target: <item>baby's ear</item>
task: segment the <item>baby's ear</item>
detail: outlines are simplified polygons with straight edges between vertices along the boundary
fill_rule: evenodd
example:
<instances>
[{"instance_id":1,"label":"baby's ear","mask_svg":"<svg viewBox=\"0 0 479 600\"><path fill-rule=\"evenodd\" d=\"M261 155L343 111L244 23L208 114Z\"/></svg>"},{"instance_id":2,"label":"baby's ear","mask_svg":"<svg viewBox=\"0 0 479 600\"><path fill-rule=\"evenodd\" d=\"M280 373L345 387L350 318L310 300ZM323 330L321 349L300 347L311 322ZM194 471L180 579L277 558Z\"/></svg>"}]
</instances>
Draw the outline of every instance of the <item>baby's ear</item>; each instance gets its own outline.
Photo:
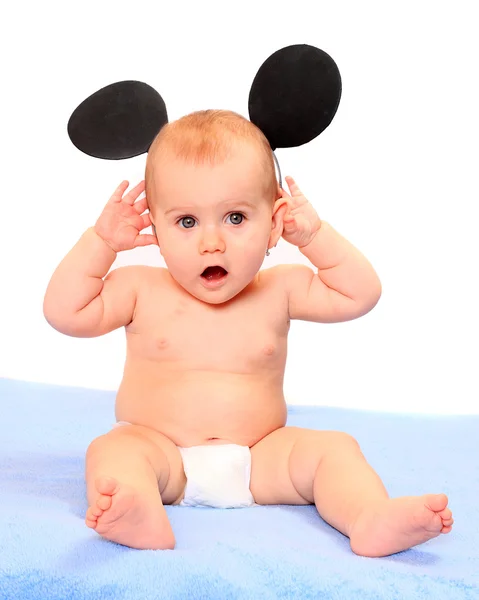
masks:
<instances>
[{"instance_id":1,"label":"baby's ear","mask_svg":"<svg viewBox=\"0 0 479 600\"><path fill-rule=\"evenodd\" d=\"M273 211L276 216L282 219L285 215L288 210L289 206L287 199L288 198L282 197L283 198L279 197L276 201L274 205Z\"/></svg>"},{"instance_id":2,"label":"baby's ear","mask_svg":"<svg viewBox=\"0 0 479 600\"><path fill-rule=\"evenodd\" d=\"M273 208L272 221L272 227L269 240L269 244L276 246L282 234L284 226L283 221L285 217L286 213L288 209L288 205L285 198L279 198L275 203Z\"/></svg>"},{"instance_id":3,"label":"baby's ear","mask_svg":"<svg viewBox=\"0 0 479 600\"><path fill-rule=\"evenodd\" d=\"M150 86L140 81L121 81L102 88L84 100L73 112L68 122L68 134L72 142L79 150L93 157L107 159L126 159L145 153L160 130L168 121L166 106L160 94Z\"/></svg>"},{"instance_id":4,"label":"baby's ear","mask_svg":"<svg viewBox=\"0 0 479 600\"><path fill-rule=\"evenodd\" d=\"M338 108L342 89L340 73L334 60L325 52L316 47L305 44L299 44L285 47L275 52L262 64L253 81L249 96L248 107L251 122L260 128L267 138L273 151L277 148L287 148L302 145L314 139L329 126Z\"/></svg>"}]
</instances>

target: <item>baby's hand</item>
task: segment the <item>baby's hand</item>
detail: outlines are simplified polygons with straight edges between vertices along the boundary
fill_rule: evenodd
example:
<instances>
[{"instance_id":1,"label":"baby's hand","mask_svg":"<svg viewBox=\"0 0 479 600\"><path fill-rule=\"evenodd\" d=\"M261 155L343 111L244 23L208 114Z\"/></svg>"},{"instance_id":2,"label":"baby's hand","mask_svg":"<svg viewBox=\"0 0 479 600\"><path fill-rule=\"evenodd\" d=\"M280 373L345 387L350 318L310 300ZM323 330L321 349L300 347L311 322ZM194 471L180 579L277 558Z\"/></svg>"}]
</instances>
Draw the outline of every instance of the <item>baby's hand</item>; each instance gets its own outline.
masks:
<instances>
[{"instance_id":1,"label":"baby's hand","mask_svg":"<svg viewBox=\"0 0 479 600\"><path fill-rule=\"evenodd\" d=\"M97 221L94 228L96 233L116 252L132 249L136 247L153 244L157 245L157 240L155 236L150 234L140 234L140 231L152 225L149 213L143 214L148 208L146 197L134 202L146 188L144 180L123 197L122 197L129 185L129 181L123 181L111 197Z\"/></svg>"},{"instance_id":2,"label":"baby's hand","mask_svg":"<svg viewBox=\"0 0 479 600\"><path fill-rule=\"evenodd\" d=\"M288 210L283 220L283 230L282 237L288 242L300 248L309 244L315 236L321 226L321 221L315 209L305 197L292 177L288 176L285 178L291 192L291 196L283 189L281 190L283 198L287 198Z\"/></svg>"}]
</instances>

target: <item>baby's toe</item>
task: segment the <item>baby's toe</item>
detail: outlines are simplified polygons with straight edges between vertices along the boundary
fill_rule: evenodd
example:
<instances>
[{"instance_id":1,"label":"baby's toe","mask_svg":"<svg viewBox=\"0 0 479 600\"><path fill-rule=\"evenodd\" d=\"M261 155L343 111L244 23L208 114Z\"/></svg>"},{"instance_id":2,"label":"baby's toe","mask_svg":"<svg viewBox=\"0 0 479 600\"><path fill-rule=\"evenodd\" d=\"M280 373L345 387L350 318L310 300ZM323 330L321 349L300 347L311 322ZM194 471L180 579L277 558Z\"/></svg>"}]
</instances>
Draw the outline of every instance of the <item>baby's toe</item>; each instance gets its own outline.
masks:
<instances>
[{"instance_id":1,"label":"baby's toe","mask_svg":"<svg viewBox=\"0 0 479 600\"><path fill-rule=\"evenodd\" d=\"M113 478L109 477L100 477L95 481L97 491L101 494L111 496L117 492L119 484L117 480Z\"/></svg>"},{"instance_id":2,"label":"baby's toe","mask_svg":"<svg viewBox=\"0 0 479 600\"><path fill-rule=\"evenodd\" d=\"M88 509L88 514L90 518L92 518L96 519L102 515L104 511L99 507L96 505L94 505Z\"/></svg>"},{"instance_id":3,"label":"baby's toe","mask_svg":"<svg viewBox=\"0 0 479 600\"><path fill-rule=\"evenodd\" d=\"M446 508L438 513L444 521L444 520L448 520L452 518L452 511L448 508Z\"/></svg>"},{"instance_id":4,"label":"baby's toe","mask_svg":"<svg viewBox=\"0 0 479 600\"><path fill-rule=\"evenodd\" d=\"M447 506L448 502L448 497L444 494L425 494L426 505L429 509L436 513L440 513L440 512L445 510Z\"/></svg>"},{"instance_id":5,"label":"baby's toe","mask_svg":"<svg viewBox=\"0 0 479 600\"><path fill-rule=\"evenodd\" d=\"M96 522L98 518L98 517L104 512L99 509L95 507L89 507L86 514L85 520L88 521Z\"/></svg>"},{"instance_id":6,"label":"baby's toe","mask_svg":"<svg viewBox=\"0 0 479 600\"><path fill-rule=\"evenodd\" d=\"M447 526L442 528L440 533L445 534L450 533L452 529L452 526Z\"/></svg>"},{"instance_id":7,"label":"baby's toe","mask_svg":"<svg viewBox=\"0 0 479 600\"><path fill-rule=\"evenodd\" d=\"M100 495L97 500L96 503L97 506L102 512L109 509L111 507L112 501L112 496L106 495Z\"/></svg>"}]
</instances>

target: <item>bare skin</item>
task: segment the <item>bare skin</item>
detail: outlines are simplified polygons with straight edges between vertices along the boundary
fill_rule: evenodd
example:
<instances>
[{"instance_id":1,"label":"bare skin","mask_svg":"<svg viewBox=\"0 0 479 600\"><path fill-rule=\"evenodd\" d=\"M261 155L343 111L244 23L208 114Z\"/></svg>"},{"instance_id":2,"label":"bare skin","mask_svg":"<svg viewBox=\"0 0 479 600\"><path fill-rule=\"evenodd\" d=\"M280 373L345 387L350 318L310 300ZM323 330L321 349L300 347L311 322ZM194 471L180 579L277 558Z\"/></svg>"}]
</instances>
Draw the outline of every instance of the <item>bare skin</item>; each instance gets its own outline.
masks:
<instances>
[{"instance_id":1,"label":"bare skin","mask_svg":"<svg viewBox=\"0 0 479 600\"><path fill-rule=\"evenodd\" d=\"M287 300L281 286L280 267L262 271L258 281L248 294L220 311L189 297L177 287L165 269L147 269L144 296L140 291L135 321L126 328L128 349L124 376L117 398L116 418L137 424L116 429L104 436L104 443L88 450L87 475L90 507L87 513L86 524L108 539L134 547L174 548L174 537L162 504L176 504L181 501L186 481L177 447L214 443L233 443L250 446L252 453L251 490L257 504L315 504L323 518L350 538L353 552L366 556L382 556L406 549L451 530L452 516L444 494L390 499L379 478L368 464L353 438L340 432L316 431L286 426L286 406L282 391L288 328ZM148 477L135 466L125 466L126 457L139 449L140 437L148 436L154 442L144 453L148 458ZM105 447L112 443L112 438L123 439L111 457L105 456ZM171 461L168 467L157 458L161 451ZM211 350L206 358L201 341L206 339ZM249 327L230 328L229 323L250 323ZM162 312L153 310L161 298ZM157 432L174 442L170 446Z\"/></svg>"},{"instance_id":2,"label":"bare skin","mask_svg":"<svg viewBox=\"0 0 479 600\"><path fill-rule=\"evenodd\" d=\"M315 504L321 517L349 538L353 552L365 556L383 556L405 550L451 530L453 521L445 494L391 498L352 437L342 432L310 430L285 426L287 413L283 385L290 320L304 317L307 306L301 303L301 290L310 289L311 280L302 266L281 265L258 272L247 284L241 285L241 271L230 266L227 282L221 289L207 289L198 274L187 281L189 292L166 269L140 266L117 269L103 280L118 251L152 242L151 237L141 242L139 232L152 222L143 215L131 240L114 244L101 227L88 230L55 272L46 295L44 313L51 324L68 335L95 336L124 325L127 339L127 355L123 379L116 398L116 420L132 423L116 428L93 441L87 451L86 462L88 509L85 523L106 539L134 548L173 549L176 541L163 505L178 504L183 497L186 480L178 447L231 443L250 446L252 456L251 491L257 504ZM339 319L339 302L348 307L347 318L356 318L365 312L364 305L350 303L326 293L324 288L317 288L317 312L305 319L327 322ZM220 264L224 257L223 240L213 228L200 239L199 251L206 264ZM275 245L283 231L281 203L276 204L268 247ZM133 203L143 188L137 187L126 196L125 218L134 220ZM147 202L137 201L137 216L145 211ZM155 215L161 249L161 217ZM56 300L63 293L62 309ZM65 289L71 296L69 305L65 298Z\"/></svg>"}]
</instances>

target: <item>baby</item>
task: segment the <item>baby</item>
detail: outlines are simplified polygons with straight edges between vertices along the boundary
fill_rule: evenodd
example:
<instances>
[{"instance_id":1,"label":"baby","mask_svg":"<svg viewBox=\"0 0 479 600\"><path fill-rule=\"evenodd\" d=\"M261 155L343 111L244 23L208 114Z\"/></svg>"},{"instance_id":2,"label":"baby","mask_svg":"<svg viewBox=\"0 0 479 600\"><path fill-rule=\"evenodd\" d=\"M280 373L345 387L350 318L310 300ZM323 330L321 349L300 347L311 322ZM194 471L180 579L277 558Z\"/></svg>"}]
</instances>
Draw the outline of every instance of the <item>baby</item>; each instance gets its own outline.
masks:
<instances>
[{"instance_id":1,"label":"baby","mask_svg":"<svg viewBox=\"0 0 479 600\"><path fill-rule=\"evenodd\" d=\"M116 426L92 442L86 454L87 525L109 540L138 549L174 549L175 539L164 505L235 507L276 504L315 505L322 518L350 539L351 550L360 556L379 557L396 553L451 531L453 520L445 493L391 498L354 438L340 431L320 431L285 426L287 413L283 387L288 331L292 318L324 324L352 320L370 312L381 296L381 284L372 266L359 251L319 216L291 177L286 178L291 194L278 187L271 148L262 132L247 119L230 111L199 111L164 126L149 149L145 180L127 192L129 182L120 183L94 226L88 229L55 270L44 297L44 316L55 329L69 336L96 337L125 326L127 351L123 378L116 397ZM119 252L151 244L157 244L168 268L124 266L107 273ZM265 256L281 237L298 248L317 269L298 264L286 264L260 270ZM153 234L139 233L151 225Z\"/></svg>"}]
</instances>

